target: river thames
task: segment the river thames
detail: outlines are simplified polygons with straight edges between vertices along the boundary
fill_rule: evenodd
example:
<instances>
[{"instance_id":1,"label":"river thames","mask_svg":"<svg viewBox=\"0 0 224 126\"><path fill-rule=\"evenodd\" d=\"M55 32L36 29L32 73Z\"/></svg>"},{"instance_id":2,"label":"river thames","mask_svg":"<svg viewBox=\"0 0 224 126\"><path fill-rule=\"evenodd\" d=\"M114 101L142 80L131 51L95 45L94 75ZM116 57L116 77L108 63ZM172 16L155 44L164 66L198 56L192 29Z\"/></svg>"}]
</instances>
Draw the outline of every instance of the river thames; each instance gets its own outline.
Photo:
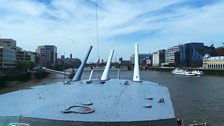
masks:
<instances>
[{"instance_id":1,"label":"river thames","mask_svg":"<svg viewBox=\"0 0 224 126\"><path fill-rule=\"evenodd\" d=\"M145 80L154 82L158 83L162 85L166 85L169 89L175 111L176 116L181 117L185 124L189 124L191 122L196 121L201 122L199 121L204 121L208 122L210 126L223 126L224 122L224 77L218 76L210 76L206 75L202 76L180 76L174 75L168 72L141 71L141 80ZM59 81L64 81L65 79L63 75L50 74L50 76L42 80L26 82L27 83L7 87L0 89L0 94L33 86L38 85L53 83ZM132 71L120 71L120 79L127 79L131 80L133 75ZM112 78L116 78L117 73L116 71L112 71L109 76ZM86 79L89 76L89 72L84 72L82 78ZM97 77L97 73L95 73L93 77Z\"/></svg>"}]
</instances>

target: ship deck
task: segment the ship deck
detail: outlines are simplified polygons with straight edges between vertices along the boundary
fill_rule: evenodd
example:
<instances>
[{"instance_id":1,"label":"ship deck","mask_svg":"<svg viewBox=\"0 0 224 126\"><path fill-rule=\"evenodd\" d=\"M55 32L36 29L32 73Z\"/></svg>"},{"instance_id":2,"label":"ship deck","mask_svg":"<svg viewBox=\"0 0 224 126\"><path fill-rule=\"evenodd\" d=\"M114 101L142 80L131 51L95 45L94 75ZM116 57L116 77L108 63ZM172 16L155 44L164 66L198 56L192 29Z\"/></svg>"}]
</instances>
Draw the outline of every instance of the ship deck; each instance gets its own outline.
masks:
<instances>
[{"instance_id":1,"label":"ship deck","mask_svg":"<svg viewBox=\"0 0 224 126\"><path fill-rule=\"evenodd\" d=\"M0 117L15 116L19 116L35 118L39 118L57 120L75 121L98 122L117 122L140 121L162 120L175 118L175 116L168 88L162 85L157 84L152 82L145 81L139 82L135 82L128 80L123 80L111 79L102 83L96 83L92 82L87 84L87 80L83 80L75 82L71 82L71 84L64 84L63 82L59 82L46 85L36 86L31 88L0 95L1 102L0 107ZM72 106L79 106L79 105L88 107L92 109L91 113L84 114L76 113L63 113L66 109ZM81 111L86 111L86 109L81 109L77 109ZM69 110L75 109L74 107Z\"/></svg>"}]
</instances>

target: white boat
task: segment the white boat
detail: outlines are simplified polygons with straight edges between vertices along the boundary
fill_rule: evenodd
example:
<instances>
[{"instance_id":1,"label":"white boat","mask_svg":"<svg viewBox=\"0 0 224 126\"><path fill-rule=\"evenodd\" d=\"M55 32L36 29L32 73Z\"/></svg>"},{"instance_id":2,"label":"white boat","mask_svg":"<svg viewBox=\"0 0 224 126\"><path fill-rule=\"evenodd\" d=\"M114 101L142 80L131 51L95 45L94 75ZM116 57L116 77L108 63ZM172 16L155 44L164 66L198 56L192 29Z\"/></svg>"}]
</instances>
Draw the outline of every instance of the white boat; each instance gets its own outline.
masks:
<instances>
[{"instance_id":1,"label":"white boat","mask_svg":"<svg viewBox=\"0 0 224 126\"><path fill-rule=\"evenodd\" d=\"M196 74L191 72L191 71L184 70L182 69L177 69L177 68L173 70L172 73L176 75L182 75L191 76L195 76Z\"/></svg>"},{"instance_id":2,"label":"white boat","mask_svg":"<svg viewBox=\"0 0 224 126\"><path fill-rule=\"evenodd\" d=\"M196 75L204 75L204 72L202 71L197 70L193 70L192 73Z\"/></svg>"},{"instance_id":3,"label":"white boat","mask_svg":"<svg viewBox=\"0 0 224 126\"><path fill-rule=\"evenodd\" d=\"M201 122L203 123L198 123L188 124L188 126L208 126L210 125L206 122Z\"/></svg>"},{"instance_id":4,"label":"white boat","mask_svg":"<svg viewBox=\"0 0 224 126\"><path fill-rule=\"evenodd\" d=\"M112 60L113 52L112 50L102 76L99 80L92 80L92 71L88 80L81 80L81 76L92 48L91 46L86 57L83 61L72 80L66 83L60 82L38 86L9 93L0 95L1 102L0 105L0 126L122 126L176 126L175 114L170 95L169 90L166 86L157 84L157 83L146 81L142 81L140 78L138 59L138 47L136 44L135 51L135 64L133 78L132 80L127 80L116 78L118 79L111 79L107 76L110 68L110 64Z\"/></svg>"}]
</instances>

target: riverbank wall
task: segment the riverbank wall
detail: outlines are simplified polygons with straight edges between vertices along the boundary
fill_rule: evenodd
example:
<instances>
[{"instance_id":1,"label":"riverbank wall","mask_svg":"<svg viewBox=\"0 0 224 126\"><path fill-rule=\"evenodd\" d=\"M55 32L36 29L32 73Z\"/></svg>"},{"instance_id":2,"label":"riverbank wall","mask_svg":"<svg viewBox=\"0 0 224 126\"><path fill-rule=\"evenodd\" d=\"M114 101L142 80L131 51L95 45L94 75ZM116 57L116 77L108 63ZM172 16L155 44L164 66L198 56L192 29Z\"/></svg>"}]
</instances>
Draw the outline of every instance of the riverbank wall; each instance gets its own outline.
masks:
<instances>
[{"instance_id":1,"label":"riverbank wall","mask_svg":"<svg viewBox=\"0 0 224 126\"><path fill-rule=\"evenodd\" d=\"M19 81L24 82L34 79L39 79L47 77L49 73L45 72L34 73L28 72L18 72L14 73L8 73L0 74L0 86L5 86L10 83L15 81Z\"/></svg>"},{"instance_id":2,"label":"riverbank wall","mask_svg":"<svg viewBox=\"0 0 224 126\"><path fill-rule=\"evenodd\" d=\"M0 86L3 86L7 84L8 83L9 83L13 81L26 81L31 79L31 73L25 72L17 72L19 73L14 73L0 74Z\"/></svg>"}]
</instances>

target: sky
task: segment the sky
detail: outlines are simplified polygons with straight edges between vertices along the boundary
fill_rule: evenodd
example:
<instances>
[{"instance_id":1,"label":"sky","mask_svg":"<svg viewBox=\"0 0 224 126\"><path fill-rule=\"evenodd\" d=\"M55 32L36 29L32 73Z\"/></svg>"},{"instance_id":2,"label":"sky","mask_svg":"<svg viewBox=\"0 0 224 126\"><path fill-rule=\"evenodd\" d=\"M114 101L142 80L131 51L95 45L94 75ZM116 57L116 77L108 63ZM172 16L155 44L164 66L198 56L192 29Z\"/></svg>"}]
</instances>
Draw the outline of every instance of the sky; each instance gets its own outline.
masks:
<instances>
[{"instance_id":1,"label":"sky","mask_svg":"<svg viewBox=\"0 0 224 126\"><path fill-rule=\"evenodd\" d=\"M93 49L89 59L89 61L96 62L99 57L106 60L111 49L115 50L113 61L121 57L128 59L134 52L134 44L139 43L139 53L152 53L161 49L166 49L175 45L193 42L204 42L205 45L209 46L213 43L215 47L222 46L224 41L224 0L0 0L0 38L10 38L17 41L17 45L25 50L34 51L40 45L55 45L57 48L58 56L63 55L69 57L70 52L75 57L82 59L84 58L90 45L93 45Z\"/></svg>"}]
</instances>

